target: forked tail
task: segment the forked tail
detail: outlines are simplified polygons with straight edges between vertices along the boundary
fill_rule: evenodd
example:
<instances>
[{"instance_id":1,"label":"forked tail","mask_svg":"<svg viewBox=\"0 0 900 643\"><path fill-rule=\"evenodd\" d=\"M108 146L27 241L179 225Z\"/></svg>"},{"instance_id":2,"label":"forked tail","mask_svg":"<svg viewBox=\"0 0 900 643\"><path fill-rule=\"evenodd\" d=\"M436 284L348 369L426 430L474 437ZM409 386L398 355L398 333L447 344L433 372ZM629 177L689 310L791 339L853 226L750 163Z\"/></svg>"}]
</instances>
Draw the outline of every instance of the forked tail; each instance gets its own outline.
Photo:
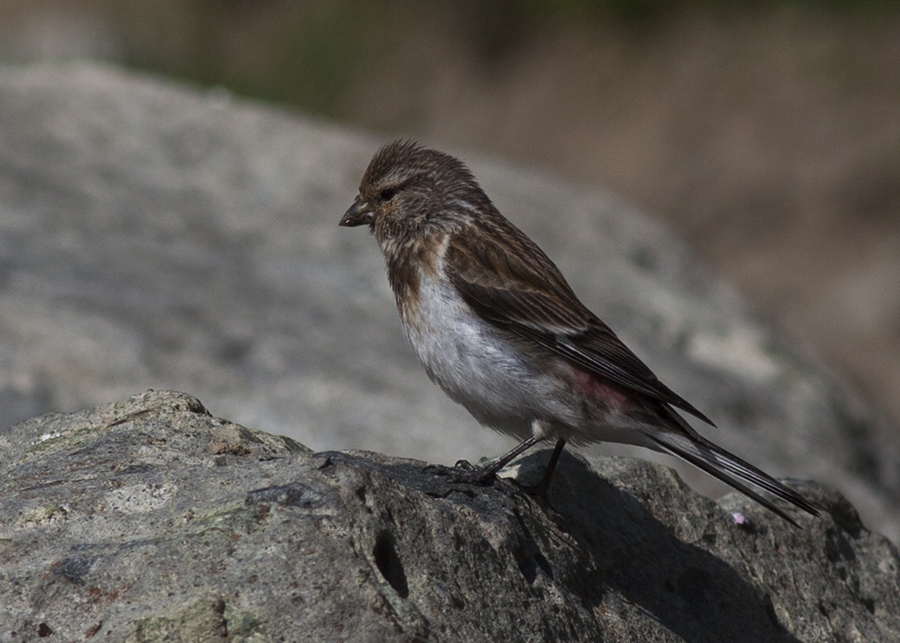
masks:
<instances>
[{"instance_id":1,"label":"forked tail","mask_svg":"<svg viewBox=\"0 0 900 643\"><path fill-rule=\"evenodd\" d=\"M679 457L736 489L799 528L799 524L769 500L751 489L740 480L743 480L781 499L790 503L814 516L820 516L818 509L799 493L789 488L761 470L700 436L674 411L667 409L683 432L669 431L661 432L648 436L661 450Z\"/></svg>"}]
</instances>

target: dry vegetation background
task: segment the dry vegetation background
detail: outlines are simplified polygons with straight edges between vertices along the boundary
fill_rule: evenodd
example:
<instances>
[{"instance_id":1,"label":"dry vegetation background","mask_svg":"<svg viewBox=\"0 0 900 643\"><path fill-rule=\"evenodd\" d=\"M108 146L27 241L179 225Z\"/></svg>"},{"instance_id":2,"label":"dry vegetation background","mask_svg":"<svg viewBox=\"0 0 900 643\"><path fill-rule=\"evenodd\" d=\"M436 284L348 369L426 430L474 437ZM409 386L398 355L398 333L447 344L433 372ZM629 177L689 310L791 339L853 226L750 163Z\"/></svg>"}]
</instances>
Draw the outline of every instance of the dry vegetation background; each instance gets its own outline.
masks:
<instances>
[{"instance_id":1,"label":"dry vegetation background","mask_svg":"<svg viewBox=\"0 0 900 643\"><path fill-rule=\"evenodd\" d=\"M846 373L874 400L900 421L900 7L891 2L762 2L627 0L435 1L145 0L0 0L0 61L82 58L103 59L293 106L302 111L384 132L418 137L430 144L506 157L604 187L672 222L714 266L796 337Z\"/></svg>"}]
</instances>

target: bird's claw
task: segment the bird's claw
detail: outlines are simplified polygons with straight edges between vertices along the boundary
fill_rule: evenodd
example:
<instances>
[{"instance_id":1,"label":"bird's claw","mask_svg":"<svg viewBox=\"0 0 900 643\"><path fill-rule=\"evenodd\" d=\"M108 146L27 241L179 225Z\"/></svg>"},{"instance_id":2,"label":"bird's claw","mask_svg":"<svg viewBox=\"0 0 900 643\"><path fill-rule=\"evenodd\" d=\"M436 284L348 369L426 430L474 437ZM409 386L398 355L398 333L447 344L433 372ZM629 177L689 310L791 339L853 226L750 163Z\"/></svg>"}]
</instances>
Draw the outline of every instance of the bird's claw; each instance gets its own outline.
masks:
<instances>
[{"instance_id":1,"label":"bird's claw","mask_svg":"<svg viewBox=\"0 0 900 643\"><path fill-rule=\"evenodd\" d=\"M484 485L491 484L497 479L494 471L472 464L465 460L458 460L453 468L442 465L429 465L424 468L423 472L430 471L438 475L445 476L448 478L448 482L458 484L480 484Z\"/></svg>"},{"instance_id":2,"label":"bird's claw","mask_svg":"<svg viewBox=\"0 0 900 643\"><path fill-rule=\"evenodd\" d=\"M483 471L482 468L472 464L466 460L462 459L455 462L454 468L457 469L471 472L478 471Z\"/></svg>"}]
</instances>

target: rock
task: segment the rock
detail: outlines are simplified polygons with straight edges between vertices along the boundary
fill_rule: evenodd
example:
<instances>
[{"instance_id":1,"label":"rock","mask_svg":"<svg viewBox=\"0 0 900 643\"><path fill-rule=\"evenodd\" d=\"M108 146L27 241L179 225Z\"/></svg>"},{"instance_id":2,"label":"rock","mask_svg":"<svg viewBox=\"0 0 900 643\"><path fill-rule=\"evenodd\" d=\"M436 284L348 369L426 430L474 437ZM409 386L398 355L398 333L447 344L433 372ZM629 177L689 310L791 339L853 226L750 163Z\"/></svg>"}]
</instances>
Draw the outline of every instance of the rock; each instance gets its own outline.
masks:
<instances>
[{"instance_id":1,"label":"rock","mask_svg":"<svg viewBox=\"0 0 900 643\"><path fill-rule=\"evenodd\" d=\"M690 490L669 468L629 459L564 454L545 507L504 481L491 487L452 484L420 462L358 451L314 453L293 441L214 418L196 399L178 392L151 392L75 414L49 414L18 425L1 437L3 490L0 499L0 640L245 641L351 640L356 641L779 641L898 640L900 636L900 554L888 540L866 530L852 506L836 491L810 483L795 483L825 510L820 520L796 513L800 530L735 493L718 505ZM547 450L521 459L517 475L527 481L539 475Z\"/></svg>"},{"instance_id":2,"label":"rock","mask_svg":"<svg viewBox=\"0 0 900 643\"><path fill-rule=\"evenodd\" d=\"M0 66L0 428L49 410L73 410L149 388L188 389L237 422L285 435L319 450L357 448L445 463L497 455L512 446L506 439L480 427L426 379L403 340L379 252L365 231L337 228L369 157L385 139L351 132L230 96L225 90L201 90L91 64ZM545 247L585 301L629 343L668 384L716 421L720 428L698 427L705 435L773 474L816 479L841 489L873 528L900 542L900 431L878 417L852 390L754 312L665 227L603 193L545 175L456 152L466 159L500 209ZM682 469L692 485L706 479Z\"/></svg>"}]
</instances>

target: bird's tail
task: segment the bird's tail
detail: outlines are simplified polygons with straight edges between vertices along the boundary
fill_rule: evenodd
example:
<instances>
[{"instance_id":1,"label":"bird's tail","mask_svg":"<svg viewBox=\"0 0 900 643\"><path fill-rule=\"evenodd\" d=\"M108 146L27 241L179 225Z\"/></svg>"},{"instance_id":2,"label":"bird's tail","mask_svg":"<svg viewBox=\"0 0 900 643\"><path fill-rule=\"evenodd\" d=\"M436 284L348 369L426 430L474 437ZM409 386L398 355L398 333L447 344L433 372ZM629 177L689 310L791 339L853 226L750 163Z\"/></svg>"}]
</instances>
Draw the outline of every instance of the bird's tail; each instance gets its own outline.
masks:
<instances>
[{"instance_id":1,"label":"bird's tail","mask_svg":"<svg viewBox=\"0 0 900 643\"><path fill-rule=\"evenodd\" d=\"M666 414L681 430L659 431L649 435L650 440L661 450L681 458L736 489L799 528L799 524L769 500L751 489L740 480L743 480L781 499L790 503L814 516L820 516L817 508L799 493L779 482L765 472L707 440L698 434L674 411L666 407Z\"/></svg>"}]
</instances>

